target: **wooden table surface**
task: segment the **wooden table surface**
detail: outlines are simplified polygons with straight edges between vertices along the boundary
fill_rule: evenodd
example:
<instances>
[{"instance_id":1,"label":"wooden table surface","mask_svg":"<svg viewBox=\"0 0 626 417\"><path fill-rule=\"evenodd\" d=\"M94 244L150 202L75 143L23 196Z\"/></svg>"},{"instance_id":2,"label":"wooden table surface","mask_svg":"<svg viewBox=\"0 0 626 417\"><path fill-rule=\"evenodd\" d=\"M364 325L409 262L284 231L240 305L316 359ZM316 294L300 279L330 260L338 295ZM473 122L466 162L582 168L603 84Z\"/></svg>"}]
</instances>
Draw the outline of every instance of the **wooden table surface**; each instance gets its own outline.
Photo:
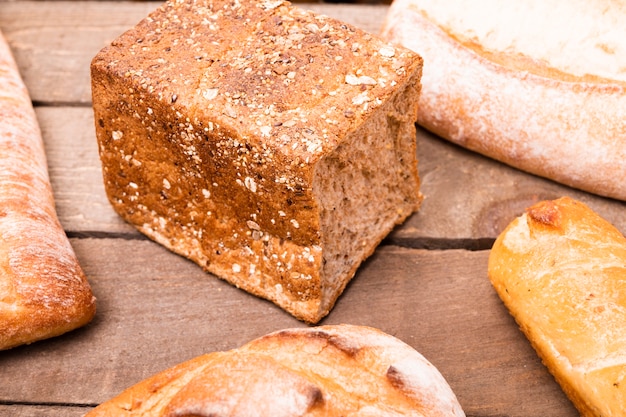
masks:
<instances>
[{"instance_id":1,"label":"wooden table surface","mask_svg":"<svg viewBox=\"0 0 626 417\"><path fill-rule=\"evenodd\" d=\"M8 41L30 92L43 133L58 214L92 286L98 301L98 313L92 324L63 336L0 353L0 416L79 416L131 385L163 369L206 352L233 348L273 330L304 325L267 301L249 295L202 271L197 266L147 239L117 217L105 198L97 150L90 99L89 62L98 50L161 4L147 1L8 1L0 3L0 28ZM567 195L585 202L626 233L625 204L577 191L516 170L419 131L417 140L424 199L423 208L389 236L359 271L323 324L348 323L374 326L410 344L438 367L450 384L468 416L572 417L578 415L530 346L490 286L486 269L490 246L501 229L533 202ZM300 5L345 20L371 32L378 32L388 7L384 5L330 4L315 3Z\"/></svg>"}]
</instances>

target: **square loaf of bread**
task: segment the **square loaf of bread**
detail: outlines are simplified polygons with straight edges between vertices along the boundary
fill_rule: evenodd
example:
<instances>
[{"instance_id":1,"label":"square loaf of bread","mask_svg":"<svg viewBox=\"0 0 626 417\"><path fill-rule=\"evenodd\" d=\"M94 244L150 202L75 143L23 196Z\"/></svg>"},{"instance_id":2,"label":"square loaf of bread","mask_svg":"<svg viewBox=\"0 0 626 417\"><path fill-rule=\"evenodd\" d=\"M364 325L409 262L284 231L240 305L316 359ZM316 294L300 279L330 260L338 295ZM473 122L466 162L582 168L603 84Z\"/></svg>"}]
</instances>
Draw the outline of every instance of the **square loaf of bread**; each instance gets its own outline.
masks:
<instances>
[{"instance_id":1,"label":"square loaf of bread","mask_svg":"<svg viewBox=\"0 0 626 417\"><path fill-rule=\"evenodd\" d=\"M415 125L422 64L421 58L407 49L385 43L378 38L342 22L297 8L284 1L223 0L187 1L168 1L101 51L92 61L92 88L96 130L107 196L118 214L149 237L236 286L272 301L301 320L314 324L327 314L361 263L393 228L418 208L421 200L417 167Z\"/></svg>"}]
</instances>

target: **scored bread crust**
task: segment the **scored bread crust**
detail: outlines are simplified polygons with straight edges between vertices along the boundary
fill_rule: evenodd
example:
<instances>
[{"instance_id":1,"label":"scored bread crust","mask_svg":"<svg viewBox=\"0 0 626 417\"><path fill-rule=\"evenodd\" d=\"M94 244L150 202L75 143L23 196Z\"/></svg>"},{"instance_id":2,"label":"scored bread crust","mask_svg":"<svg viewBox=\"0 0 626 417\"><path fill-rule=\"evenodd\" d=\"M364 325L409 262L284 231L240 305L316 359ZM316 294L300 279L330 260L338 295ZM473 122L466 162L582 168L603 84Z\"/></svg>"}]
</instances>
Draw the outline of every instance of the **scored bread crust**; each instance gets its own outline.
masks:
<instances>
[{"instance_id":1,"label":"scored bread crust","mask_svg":"<svg viewBox=\"0 0 626 417\"><path fill-rule=\"evenodd\" d=\"M554 67L543 61L513 50L507 51L487 49L480 34L460 33L460 28L444 26L429 16L429 6L418 0L394 0L381 33L384 39L397 42L419 53L425 60L419 106L418 123L443 138L522 170L589 192L626 201L626 184L622 179L626 164L626 83L616 75L615 79L589 74L572 74ZM449 6L450 14L461 16L467 11ZM482 3L467 5L475 9ZM532 25L532 31L543 30ZM486 10L485 15L498 12Z\"/></svg>"},{"instance_id":2,"label":"scored bread crust","mask_svg":"<svg viewBox=\"0 0 626 417\"><path fill-rule=\"evenodd\" d=\"M5 39L0 32L0 287L0 350L59 335L83 325L90 321L95 313L95 298L62 227L57 218L41 134L29 96Z\"/></svg>"},{"instance_id":3,"label":"scored bread crust","mask_svg":"<svg viewBox=\"0 0 626 417\"><path fill-rule=\"evenodd\" d=\"M626 403L626 238L613 226L581 202L565 197L557 200L541 202L527 209L526 213L513 221L498 237L491 251L488 266L489 277L498 294L549 370L583 416L607 417L623 415Z\"/></svg>"},{"instance_id":4,"label":"scored bread crust","mask_svg":"<svg viewBox=\"0 0 626 417\"><path fill-rule=\"evenodd\" d=\"M419 416L424 417L465 416L455 395L439 371L419 353L398 339L374 328L350 325L335 325L281 330L256 339L239 348L228 351L206 354L161 372L129 388L116 397L100 405L84 417L93 417L114 415L122 417L193 416L199 417L310 416Z\"/></svg>"}]
</instances>

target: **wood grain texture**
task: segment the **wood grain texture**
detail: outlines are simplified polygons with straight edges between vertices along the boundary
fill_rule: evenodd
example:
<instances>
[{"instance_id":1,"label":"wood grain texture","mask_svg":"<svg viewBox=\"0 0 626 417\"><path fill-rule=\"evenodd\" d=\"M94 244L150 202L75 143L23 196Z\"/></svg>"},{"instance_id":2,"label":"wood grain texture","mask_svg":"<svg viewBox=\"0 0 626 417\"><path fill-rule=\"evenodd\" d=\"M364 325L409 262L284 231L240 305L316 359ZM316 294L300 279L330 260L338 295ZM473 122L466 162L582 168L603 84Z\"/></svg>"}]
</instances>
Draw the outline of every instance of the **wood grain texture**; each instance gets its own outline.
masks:
<instances>
[{"instance_id":1,"label":"wood grain texture","mask_svg":"<svg viewBox=\"0 0 626 417\"><path fill-rule=\"evenodd\" d=\"M10 417L48 417L52 416L59 417L82 417L91 407L72 406L54 405L32 405L28 404L22 405L4 405L0 404L0 415Z\"/></svg>"},{"instance_id":2,"label":"wood grain texture","mask_svg":"<svg viewBox=\"0 0 626 417\"><path fill-rule=\"evenodd\" d=\"M58 214L98 299L98 313L92 325L67 335L0 354L0 415L74 417L157 371L207 351L230 349L268 332L302 324L269 303L249 295L202 272L199 268L148 240L118 218L105 198L94 132L89 83L89 62L98 50L157 6L159 2L33 1L0 1L0 26L14 52L33 99L44 138ZM512 169L421 131L418 135L418 159L425 199L421 210L396 229L359 271L323 324L348 323L374 326L406 341L433 362L450 382L468 416L574 417L578 415L541 363L487 281L486 268L489 247L502 228L528 206L539 200L568 195L579 198L626 233L625 203L590 195ZM309 7L372 31L378 31L386 12L386 6L313 4Z\"/></svg>"},{"instance_id":3,"label":"wood grain texture","mask_svg":"<svg viewBox=\"0 0 626 417\"><path fill-rule=\"evenodd\" d=\"M416 248L451 248L488 249L502 229L526 208L541 199L552 199L567 195L583 201L616 226L621 232L626 232L626 218L623 214L626 204L575 190L542 178L532 176L461 148L420 129L417 136L419 168L425 199L420 210L390 235L387 243ZM139 235L136 231L117 216L107 201L105 196L93 124L93 114L90 107L37 107L37 115L45 139L52 185L55 193L58 214L61 222L71 235L100 236L106 234Z\"/></svg>"},{"instance_id":4,"label":"wood grain texture","mask_svg":"<svg viewBox=\"0 0 626 417\"><path fill-rule=\"evenodd\" d=\"M426 248L430 247L480 249L488 249L505 226L528 207L541 200L554 199L566 195L584 202L617 227L622 233L626 232L625 202L609 199L573 189L549 180L528 174L450 143L423 130L419 130L417 135L419 168L422 191L425 197L421 210L390 235L392 242L405 246Z\"/></svg>"},{"instance_id":5,"label":"wood grain texture","mask_svg":"<svg viewBox=\"0 0 626 417\"><path fill-rule=\"evenodd\" d=\"M130 227L120 222L104 200L90 104L89 63L97 51L156 7L160 2L81 2L71 1L39 2L21 1L17 2L0 2L0 26L13 50L33 100L41 105L36 109L49 153L52 180L57 196L61 220L70 232L100 234L105 230L112 233L133 233ZM413 247L458 248L486 249L507 223L536 201L568 195L586 203L626 233L626 216L622 215L626 203L591 195L544 179L532 176L456 146L423 131L418 134L418 159L423 191L426 198L421 210L390 236L392 243ZM375 33L382 24L388 6L302 4L301 6L345 20Z\"/></svg>"},{"instance_id":6,"label":"wood grain texture","mask_svg":"<svg viewBox=\"0 0 626 417\"><path fill-rule=\"evenodd\" d=\"M108 201L105 193L93 122L93 113L90 107L37 107L36 111L45 141L51 182L55 196L55 201L60 221L70 235L106 236L119 235L132 235L138 238L139 234L132 226L125 223L114 211Z\"/></svg>"},{"instance_id":7,"label":"wood grain texture","mask_svg":"<svg viewBox=\"0 0 626 417\"><path fill-rule=\"evenodd\" d=\"M88 104L92 101L89 84L89 63L98 51L159 6L160 2L57 1L52 2L0 2L0 26L14 50L15 58L22 71L22 76L29 89L34 102L52 104ZM310 3L299 6L338 18L372 32L379 32L387 6L365 5L359 6L359 12L354 12L356 6L345 5L333 5ZM41 67L40 62L45 62L47 66Z\"/></svg>"},{"instance_id":8,"label":"wood grain texture","mask_svg":"<svg viewBox=\"0 0 626 417\"><path fill-rule=\"evenodd\" d=\"M96 320L85 328L62 337L9 351L0 356L0 403L8 401L36 403L97 404L158 371L206 352L233 348L273 330L304 325L270 303L251 296L203 272L191 262L172 254L153 242L115 239L73 239L73 243L100 303ZM414 250L386 245L380 248L360 271L323 324L351 323L374 326L410 344L436 365L451 385L468 415L549 416L575 416L571 406L521 334L491 288L486 275L487 251L452 251ZM33 381L19 376L30 375L47 383L33 390ZM446 273L442 275L442 265L446 265Z\"/></svg>"}]
</instances>

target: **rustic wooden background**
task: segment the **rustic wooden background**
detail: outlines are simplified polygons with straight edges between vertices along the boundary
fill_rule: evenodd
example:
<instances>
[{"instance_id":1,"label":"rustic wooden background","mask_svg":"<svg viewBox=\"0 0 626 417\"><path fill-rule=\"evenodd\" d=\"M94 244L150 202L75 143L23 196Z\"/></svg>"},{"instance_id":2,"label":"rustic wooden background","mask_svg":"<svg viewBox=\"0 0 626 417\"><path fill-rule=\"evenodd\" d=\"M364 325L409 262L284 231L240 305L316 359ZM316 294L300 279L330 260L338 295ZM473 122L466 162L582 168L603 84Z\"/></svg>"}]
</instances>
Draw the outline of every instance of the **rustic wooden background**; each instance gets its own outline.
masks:
<instances>
[{"instance_id":1,"label":"rustic wooden background","mask_svg":"<svg viewBox=\"0 0 626 417\"><path fill-rule=\"evenodd\" d=\"M268 332L282 328L305 326L273 305L249 295L201 271L197 266L148 240L118 218L105 199L93 126L89 81L89 62L97 51L156 7L157 1L0 1L0 29L8 40L33 99L45 141L58 213L98 299L98 315L89 326L57 338L0 353L0 416L79 416L131 385L163 369L206 352L233 348ZM625 232L624 203L581 192L516 170L420 131L417 137L424 202L420 211L391 233L372 257L362 266L332 312L321 324L348 323L374 326L409 343L436 365L452 386L468 416L571 417L578 414L536 356L487 281L486 267L490 246L503 227L528 206L540 200L568 195L586 203ZM308 3L299 5L333 16L375 33L384 21L387 4L353 3Z\"/></svg>"}]
</instances>

